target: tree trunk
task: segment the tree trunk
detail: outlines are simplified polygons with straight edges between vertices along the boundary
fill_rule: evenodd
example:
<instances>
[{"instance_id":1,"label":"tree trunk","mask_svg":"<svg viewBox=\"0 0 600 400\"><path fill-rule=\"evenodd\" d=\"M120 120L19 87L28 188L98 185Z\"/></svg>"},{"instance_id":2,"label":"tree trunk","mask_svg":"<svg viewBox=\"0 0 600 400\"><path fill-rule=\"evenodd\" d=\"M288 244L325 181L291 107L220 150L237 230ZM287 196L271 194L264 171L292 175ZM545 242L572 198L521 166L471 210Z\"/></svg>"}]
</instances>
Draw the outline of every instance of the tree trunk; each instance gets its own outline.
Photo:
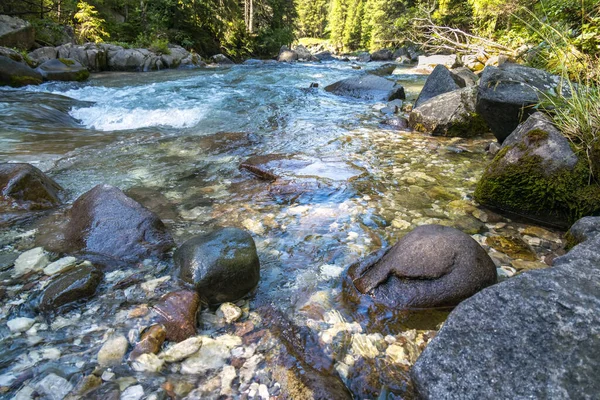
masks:
<instances>
[{"instance_id":1,"label":"tree trunk","mask_svg":"<svg viewBox=\"0 0 600 400\"><path fill-rule=\"evenodd\" d=\"M254 23L253 14L253 0L249 0L249 29L248 29L250 33L252 33L254 29L253 28L253 21Z\"/></svg>"}]
</instances>

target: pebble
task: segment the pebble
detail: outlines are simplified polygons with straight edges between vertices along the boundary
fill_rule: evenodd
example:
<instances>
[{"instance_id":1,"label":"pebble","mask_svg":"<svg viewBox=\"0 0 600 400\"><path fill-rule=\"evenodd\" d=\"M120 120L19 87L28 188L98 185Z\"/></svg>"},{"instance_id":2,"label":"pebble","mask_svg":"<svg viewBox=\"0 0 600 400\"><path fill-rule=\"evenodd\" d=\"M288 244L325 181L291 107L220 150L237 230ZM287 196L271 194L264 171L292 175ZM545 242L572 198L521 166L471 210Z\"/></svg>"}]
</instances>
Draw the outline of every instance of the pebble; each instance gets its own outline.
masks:
<instances>
[{"instance_id":1,"label":"pebble","mask_svg":"<svg viewBox=\"0 0 600 400\"><path fill-rule=\"evenodd\" d=\"M228 302L221 304L216 314L223 317L227 323L231 323L237 321L242 315L242 311L239 307L232 303Z\"/></svg>"},{"instance_id":2,"label":"pebble","mask_svg":"<svg viewBox=\"0 0 600 400\"><path fill-rule=\"evenodd\" d=\"M57 375L53 373L51 373L46 376L40 381L34 385L35 390L45 398L51 400L62 400L73 389L73 385L68 381L64 378Z\"/></svg>"},{"instance_id":3,"label":"pebble","mask_svg":"<svg viewBox=\"0 0 600 400\"><path fill-rule=\"evenodd\" d=\"M181 372L185 374L199 374L210 370L222 368L230 356L230 349L241 345L241 338L230 335L223 335L214 339L205 337L202 342L202 346L196 354L186 359L181 365Z\"/></svg>"},{"instance_id":4,"label":"pebble","mask_svg":"<svg viewBox=\"0 0 600 400\"><path fill-rule=\"evenodd\" d=\"M177 362L187 358L197 352L201 348L203 340L203 336L199 336L195 337L192 337L171 346L164 351L159 354L159 358L163 359L166 362Z\"/></svg>"},{"instance_id":5,"label":"pebble","mask_svg":"<svg viewBox=\"0 0 600 400\"><path fill-rule=\"evenodd\" d=\"M392 221L392 227L397 228L395 229L405 230L410 228L411 227L411 223L407 221L400 218L397 218Z\"/></svg>"},{"instance_id":6,"label":"pebble","mask_svg":"<svg viewBox=\"0 0 600 400\"><path fill-rule=\"evenodd\" d=\"M266 385L264 384L260 384L258 389L258 393L259 397L263 400L268 400L270 397L268 389Z\"/></svg>"},{"instance_id":7,"label":"pebble","mask_svg":"<svg viewBox=\"0 0 600 400\"><path fill-rule=\"evenodd\" d=\"M410 365L410 363L407 359L407 355L405 350L402 346L395 344L391 344L386 350L386 355L392 363L399 364Z\"/></svg>"},{"instance_id":8,"label":"pebble","mask_svg":"<svg viewBox=\"0 0 600 400\"><path fill-rule=\"evenodd\" d=\"M235 367L228 365L223 367L220 375L221 381L221 385L220 396L232 396L233 394L232 385L233 381L237 376Z\"/></svg>"},{"instance_id":9,"label":"pebble","mask_svg":"<svg viewBox=\"0 0 600 400\"><path fill-rule=\"evenodd\" d=\"M101 378L104 381L110 381L114 379L115 375L116 374L111 371L107 370L102 373Z\"/></svg>"},{"instance_id":10,"label":"pebble","mask_svg":"<svg viewBox=\"0 0 600 400\"><path fill-rule=\"evenodd\" d=\"M98 353L97 360L98 358L98 364L102 367L110 366L120 364L123 358L127 351L128 347L128 341L126 337L122 335L120 335L107 340L103 345Z\"/></svg>"},{"instance_id":11,"label":"pebble","mask_svg":"<svg viewBox=\"0 0 600 400\"><path fill-rule=\"evenodd\" d=\"M139 372L159 372L162 368L164 364L164 360L160 359L159 357L152 353L144 353L136 358L131 365L133 370Z\"/></svg>"},{"instance_id":12,"label":"pebble","mask_svg":"<svg viewBox=\"0 0 600 400\"><path fill-rule=\"evenodd\" d=\"M548 265L542 262L536 261L514 260L511 262L511 266L518 271L534 270L548 268Z\"/></svg>"},{"instance_id":13,"label":"pebble","mask_svg":"<svg viewBox=\"0 0 600 400\"><path fill-rule=\"evenodd\" d=\"M23 317L20 317L7 321L8 328L9 328L11 332L24 332L30 329L33 325L35 321L34 319L30 318Z\"/></svg>"},{"instance_id":14,"label":"pebble","mask_svg":"<svg viewBox=\"0 0 600 400\"><path fill-rule=\"evenodd\" d=\"M74 257L65 257L51 263L43 269L44 274L49 276L57 274L62 272L75 265L78 260Z\"/></svg>"},{"instance_id":15,"label":"pebble","mask_svg":"<svg viewBox=\"0 0 600 400\"><path fill-rule=\"evenodd\" d=\"M370 337L364 334L354 334L352 340L352 349L355 355L361 356L365 358L374 358L378 356L379 352L376 346L372 341Z\"/></svg>"},{"instance_id":16,"label":"pebble","mask_svg":"<svg viewBox=\"0 0 600 400\"><path fill-rule=\"evenodd\" d=\"M153 294L158 286L170 280L171 278L169 275L147 281L140 284L140 286L143 290L149 294Z\"/></svg>"},{"instance_id":17,"label":"pebble","mask_svg":"<svg viewBox=\"0 0 600 400\"><path fill-rule=\"evenodd\" d=\"M256 354L248 359L247 359L240 370L240 381L242 384L249 383L253 378L257 369L258 365L264 360L264 356L260 354Z\"/></svg>"},{"instance_id":18,"label":"pebble","mask_svg":"<svg viewBox=\"0 0 600 400\"><path fill-rule=\"evenodd\" d=\"M42 247L38 247L22 253L15 261L12 277L19 277L33 271L36 272L43 270L49 263L48 255Z\"/></svg>"},{"instance_id":19,"label":"pebble","mask_svg":"<svg viewBox=\"0 0 600 400\"><path fill-rule=\"evenodd\" d=\"M139 400L143 398L144 396L144 390L142 386L140 385L134 385L136 386L131 386L124 390L121 394L120 400Z\"/></svg>"}]
</instances>

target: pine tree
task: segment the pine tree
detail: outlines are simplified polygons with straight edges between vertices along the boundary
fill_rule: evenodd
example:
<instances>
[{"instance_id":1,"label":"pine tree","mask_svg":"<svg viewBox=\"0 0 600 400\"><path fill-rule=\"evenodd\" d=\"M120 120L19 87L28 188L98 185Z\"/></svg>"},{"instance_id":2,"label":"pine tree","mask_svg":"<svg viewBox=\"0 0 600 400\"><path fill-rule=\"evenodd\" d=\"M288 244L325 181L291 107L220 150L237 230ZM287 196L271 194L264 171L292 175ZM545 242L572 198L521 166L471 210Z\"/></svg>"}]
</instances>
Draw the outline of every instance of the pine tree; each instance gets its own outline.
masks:
<instances>
[{"instance_id":1,"label":"pine tree","mask_svg":"<svg viewBox=\"0 0 600 400\"><path fill-rule=\"evenodd\" d=\"M78 11L74 16L75 19L79 24L77 31L80 41L92 41L100 44L106 36L106 38L111 37L104 29L105 20L97 16L98 14L94 7L85 2L82 1L78 3Z\"/></svg>"},{"instance_id":2,"label":"pine tree","mask_svg":"<svg viewBox=\"0 0 600 400\"><path fill-rule=\"evenodd\" d=\"M331 35L330 40L333 45L339 48L343 48L344 30L346 21L348 6L348 0L332 0L331 10L329 20Z\"/></svg>"},{"instance_id":3,"label":"pine tree","mask_svg":"<svg viewBox=\"0 0 600 400\"><path fill-rule=\"evenodd\" d=\"M353 0L349 7L344 30L344 35L343 44L346 49L351 50L355 50L361 48L361 39L362 21L364 17L364 0Z\"/></svg>"},{"instance_id":4,"label":"pine tree","mask_svg":"<svg viewBox=\"0 0 600 400\"><path fill-rule=\"evenodd\" d=\"M297 0L296 5L298 13L300 34L306 37L313 37L320 38L324 36L328 18L328 13L330 5L330 0Z\"/></svg>"}]
</instances>

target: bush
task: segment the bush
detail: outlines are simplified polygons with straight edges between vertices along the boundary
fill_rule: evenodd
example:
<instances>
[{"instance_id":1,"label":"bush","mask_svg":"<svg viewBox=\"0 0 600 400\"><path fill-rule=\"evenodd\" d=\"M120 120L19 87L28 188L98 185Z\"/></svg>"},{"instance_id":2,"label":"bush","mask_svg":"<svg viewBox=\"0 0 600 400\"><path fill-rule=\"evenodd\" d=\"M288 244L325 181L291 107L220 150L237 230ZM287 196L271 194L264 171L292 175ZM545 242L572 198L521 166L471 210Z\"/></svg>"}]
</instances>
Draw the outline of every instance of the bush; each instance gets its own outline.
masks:
<instances>
[{"instance_id":1,"label":"bush","mask_svg":"<svg viewBox=\"0 0 600 400\"><path fill-rule=\"evenodd\" d=\"M168 39L155 38L150 44L149 49L150 50L158 54L163 54L167 55L171 53L169 48L168 45Z\"/></svg>"}]
</instances>

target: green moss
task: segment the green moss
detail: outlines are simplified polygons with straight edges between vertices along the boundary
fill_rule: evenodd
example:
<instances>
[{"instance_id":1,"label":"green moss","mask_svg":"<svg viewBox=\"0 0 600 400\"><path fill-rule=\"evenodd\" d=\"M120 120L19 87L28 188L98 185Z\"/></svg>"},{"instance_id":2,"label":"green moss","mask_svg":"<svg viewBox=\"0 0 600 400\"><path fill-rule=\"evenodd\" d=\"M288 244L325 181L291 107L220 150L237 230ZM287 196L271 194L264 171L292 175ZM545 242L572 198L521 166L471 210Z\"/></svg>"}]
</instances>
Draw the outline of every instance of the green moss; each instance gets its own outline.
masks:
<instances>
[{"instance_id":1,"label":"green moss","mask_svg":"<svg viewBox=\"0 0 600 400\"><path fill-rule=\"evenodd\" d=\"M82 69L82 70L76 73L75 78L76 81L84 81L88 79L90 75L89 71L86 69Z\"/></svg>"},{"instance_id":2,"label":"green moss","mask_svg":"<svg viewBox=\"0 0 600 400\"><path fill-rule=\"evenodd\" d=\"M10 77L10 85L14 87L19 87L29 85L38 85L42 83L42 80L34 77L28 76L20 76L16 75Z\"/></svg>"},{"instance_id":3,"label":"green moss","mask_svg":"<svg viewBox=\"0 0 600 400\"><path fill-rule=\"evenodd\" d=\"M451 124L444 136L451 137L458 137L469 138L477 136L483 134L489 130L486 123L481 116L476 113L471 113L464 116L463 121Z\"/></svg>"},{"instance_id":4,"label":"green moss","mask_svg":"<svg viewBox=\"0 0 600 400\"><path fill-rule=\"evenodd\" d=\"M533 129L527 133L527 137L531 143L534 143L548 138L548 132L541 129Z\"/></svg>"},{"instance_id":5,"label":"green moss","mask_svg":"<svg viewBox=\"0 0 600 400\"><path fill-rule=\"evenodd\" d=\"M61 58L57 59L62 63L67 66L73 66L75 63L75 61L70 59Z\"/></svg>"}]
</instances>

